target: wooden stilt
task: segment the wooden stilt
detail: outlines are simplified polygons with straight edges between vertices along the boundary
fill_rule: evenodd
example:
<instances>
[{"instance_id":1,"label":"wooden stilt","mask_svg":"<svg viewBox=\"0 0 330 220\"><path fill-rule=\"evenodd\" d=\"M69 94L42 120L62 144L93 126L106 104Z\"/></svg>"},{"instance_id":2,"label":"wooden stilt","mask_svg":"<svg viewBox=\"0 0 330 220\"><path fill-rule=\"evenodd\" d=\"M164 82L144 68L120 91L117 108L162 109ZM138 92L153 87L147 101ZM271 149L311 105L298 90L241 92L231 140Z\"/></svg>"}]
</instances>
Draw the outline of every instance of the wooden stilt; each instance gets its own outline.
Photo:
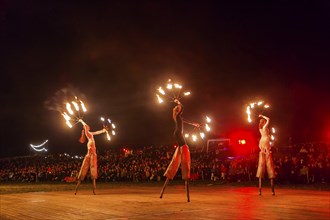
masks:
<instances>
[{"instance_id":1,"label":"wooden stilt","mask_svg":"<svg viewBox=\"0 0 330 220\"><path fill-rule=\"evenodd\" d=\"M169 181L169 178L166 178L166 180L161 191L160 198L164 197L163 196L163 194L167 185Z\"/></svg>"},{"instance_id":2,"label":"wooden stilt","mask_svg":"<svg viewBox=\"0 0 330 220\"><path fill-rule=\"evenodd\" d=\"M187 201L190 202L189 188L189 180L187 180L185 181L186 193L187 197Z\"/></svg>"}]
</instances>

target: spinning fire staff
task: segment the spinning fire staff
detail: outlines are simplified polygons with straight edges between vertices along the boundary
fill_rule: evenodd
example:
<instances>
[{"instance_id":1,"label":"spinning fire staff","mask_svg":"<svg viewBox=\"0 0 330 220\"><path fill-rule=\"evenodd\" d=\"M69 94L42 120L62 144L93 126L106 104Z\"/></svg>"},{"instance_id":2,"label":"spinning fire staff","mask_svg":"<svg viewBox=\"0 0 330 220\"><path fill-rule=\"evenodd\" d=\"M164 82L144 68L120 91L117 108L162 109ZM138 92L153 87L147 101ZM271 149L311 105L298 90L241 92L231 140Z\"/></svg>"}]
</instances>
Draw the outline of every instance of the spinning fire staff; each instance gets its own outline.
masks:
<instances>
[{"instance_id":1,"label":"spinning fire staff","mask_svg":"<svg viewBox=\"0 0 330 220\"><path fill-rule=\"evenodd\" d=\"M172 180L176 174L181 163L182 179L185 180L185 184L187 199L188 202L190 202L189 190L190 168L191 161L190 158L190 153L188 145L187 145L183 135L183 122L181 116L183 112L183 105L176 98L174 101L176 105L173 109L173 119L175 124L175 128L174 135L177 142L177 146L171 161L164 175L166 176L166 180L161 191L160 198L162 198L166 187L170 179Z\"/></svg>"},{"instance_id":2,"label":"spinning fire staff","mask_svg":"<svg viewBox=\"0 0 330 220\"><path fill-rule=\"evenodd\" d=\"M101 130L93 132L90 131L90 127L81 119L79 119L79 121L83 126L82 134L80 140L81 144L85 142L85 136L86 136L88 140L87 147L87 153L84 158L80 171L78 175L78 181L75 190L75 196L77 193L77 191L80 185L82 180L84 180L85 177L88 171L89 169L90 171L91 177L93 181L93 193L95 196L96 192L96 179L98 178L97 165L97 160L96 147L94 137L94 135L98 135L103 133L107 133L107 130L105 126L102 130Z\"/></svg>"},{"instance_id":3,"label":"spinning fire staff","mask_svg":"<svg viewBox=\"0 0 330 220\"><path fill-rule=\"evenodd\" d=\"M257 170L256 177L259 178L259 194L261 197L262 178L264 177L265 169L266 167L267 171L268 177L270 179L272 192L273 197L275 195L274 186L274 182L275 174L273 162L270 141L271 143L269 131L268 127L270 119L267 117L263 115L259 115L261 118L259 122L259 129L261 136L260 143L259 141L259 146L260 150L259 155L258 169Z\"/></svg>"}]
</instances>

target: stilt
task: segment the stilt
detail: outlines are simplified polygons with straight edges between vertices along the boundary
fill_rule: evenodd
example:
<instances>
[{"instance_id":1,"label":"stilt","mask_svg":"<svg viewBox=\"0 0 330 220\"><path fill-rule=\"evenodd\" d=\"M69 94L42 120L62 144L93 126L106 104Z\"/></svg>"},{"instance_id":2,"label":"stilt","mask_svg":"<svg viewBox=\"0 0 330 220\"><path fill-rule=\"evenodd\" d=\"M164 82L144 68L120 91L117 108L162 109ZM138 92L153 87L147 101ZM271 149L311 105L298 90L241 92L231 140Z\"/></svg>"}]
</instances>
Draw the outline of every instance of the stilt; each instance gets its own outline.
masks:
<instances>
[{"instance_id":1,"label":"stilt","mask_svg":"<svg viewBox=\"0 0 330 220\"><path fill-rule=\"evenodd\" d=\"M96 195L96 179L93 179L93 194Z\"/></svg>"},{"instance_id":2,"label":"stilt","mask_svg":"<svg viewBox=\"0 0 330 220\"><path fill-rule=\"evenodd\" d=\"M274 183L274 179L271 179L271 183L272 195L275 196Z\"/></svg>"},{"instance_id":3,"label":"stilt","mask_svg":"<svg viewBox=\"0 0 330 220\"><path fill-rule=\"evenodd\" d=\"M161 191L160 198L164 197L163 196L163 194L167 185L169 181L169 178L166 178L166 180Z\"/></svg>"},{"instance_id":4,"label":"stilt","mask_svg":"<svg viewBox=\"0 0 330 220\"><path fill-rule=\"evenodd\" d=\"M261 190L262 184L262 180L263 179L259 178L259 196L263 195L262 194Z\"/></svg>"},{"instance_id":5,"label":"stilt","mask_svg":"<svg viewBox=\"0 0 330 220\"><path fill-rule=\"evenodd\" d=\"M187 180L185 181L186 193L187 197L187 201L190 202L189 188L189 180Z\"/></svg>"},{"instance_id":6,"label":"stilt","mask_svg":"<svg viewBox=\"0 0 330 220\"><path fill-rule=\"evenodd\" d=\"M78 180L75 190L75 194L74 192L75 196L77 193L77 191L81 183L81 180Z\"/></svg>"}]
</instances>

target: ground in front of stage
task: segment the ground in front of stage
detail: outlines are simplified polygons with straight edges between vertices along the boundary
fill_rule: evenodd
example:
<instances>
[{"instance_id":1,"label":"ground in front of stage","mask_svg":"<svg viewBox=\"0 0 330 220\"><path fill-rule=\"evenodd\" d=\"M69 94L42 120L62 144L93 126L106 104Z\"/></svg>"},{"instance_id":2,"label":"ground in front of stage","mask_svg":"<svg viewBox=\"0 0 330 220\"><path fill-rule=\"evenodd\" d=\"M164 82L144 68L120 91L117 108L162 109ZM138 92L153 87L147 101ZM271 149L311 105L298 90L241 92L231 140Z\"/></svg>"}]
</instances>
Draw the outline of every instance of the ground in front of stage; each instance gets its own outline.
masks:
<instances>
[{"instance_id":1,"label":"ground in front of stage","mask_svg":"<svg viewBox=\"0 0 330 220\"><path fill-rule=\"evenodd\" d=\"M276 196L272 196L270 187L263 188L263 195L259 197L257 188L252 186L206 185L190 185L190 200L188 204L183 181L182 184L169 184L166 189L162 200L159 196L162 185L148 185L144 184L128 185L117 185L109 187L98 187L97 194L92 195L92 185L86 184L75 196L73 190L40 192L1 194L0 219L44 219L69 220L80 219L87 219L91 220L98 219L181 219L300 219L330 219L329 209L330 205L330 195L328 190L312 190L285 188L276 188Z\"/></svg>"}]
</instances>

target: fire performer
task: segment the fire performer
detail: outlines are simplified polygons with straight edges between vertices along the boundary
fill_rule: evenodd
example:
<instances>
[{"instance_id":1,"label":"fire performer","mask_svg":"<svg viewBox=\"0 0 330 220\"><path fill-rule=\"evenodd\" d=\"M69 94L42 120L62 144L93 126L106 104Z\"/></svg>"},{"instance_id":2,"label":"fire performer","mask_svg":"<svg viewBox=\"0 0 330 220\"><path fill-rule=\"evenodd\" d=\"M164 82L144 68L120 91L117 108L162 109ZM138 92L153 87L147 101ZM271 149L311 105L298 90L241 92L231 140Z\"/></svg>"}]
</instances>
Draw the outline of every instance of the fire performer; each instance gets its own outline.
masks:
<instances>
[{"instance_id":1,"label":"fire performer","mask_svg":"<svg viewBox=\"0 0 330 220\"><path fill-rule=\"evenodd\" d=\"M101 130L93 132L90 131L90 127L83 120L79 119L79 122L81 122L83 126L82 134L80 140L81 144L85 142L85 136L86 136L88 140L87 147L87 153L84 158L80 171L78 175L78 181L75 190L75 195L76 195L79 185L80 187L81 182L85 177L89 169L90 169L91 179L92 177L93 183L93 193L95 196L96 192L96 179L98 178L97 165L97 160L96 147L94 137L94 135L98 135L104 133L108 132L107 131L106 127L105 127Z\"/></svg>"},{"instance_id":2,"label":"fire performer","mask_svg":"<svg viewBox=\"0 0 330 220\"><path fill-rule=\"evenodd\" d=\"M187 201L190 202L189 190L190 168L191 161L190 158L190 153L189 148L183 136L183 122L181 116L183 112L183 105L176 99L173 101L177 104L173 109L173 119L175 124L175 128L174 135L177 142L177 146L171 161L164 175L166 176L166 180L161 191L160 198L162 198L163 194L168 183L170 179L172 180L176 174L181 163L182 178L185 182L186 191L187 197Z\"/></svg>"},{"instance_id":3,"label":"fire performer","mask_svg":"<svg viewBox=\"0 0 330 220\"><path fill-rule=\"evenodd\" d=\"M259 178L259 195L261 195L262 179L264 176L265 170L265 166L267 169L267 173L270 180L272 192L272 195L275 195L274 186L274 182L275 174L270 143L270 136L268 127L270 119L267 117L263 115L259 115L259 117L261 117L259 124L259 129L261 136L261 138L259 144L260 151L259 154L259 159L257 172L256 177Z\"/></svg>"}]
</instances>

